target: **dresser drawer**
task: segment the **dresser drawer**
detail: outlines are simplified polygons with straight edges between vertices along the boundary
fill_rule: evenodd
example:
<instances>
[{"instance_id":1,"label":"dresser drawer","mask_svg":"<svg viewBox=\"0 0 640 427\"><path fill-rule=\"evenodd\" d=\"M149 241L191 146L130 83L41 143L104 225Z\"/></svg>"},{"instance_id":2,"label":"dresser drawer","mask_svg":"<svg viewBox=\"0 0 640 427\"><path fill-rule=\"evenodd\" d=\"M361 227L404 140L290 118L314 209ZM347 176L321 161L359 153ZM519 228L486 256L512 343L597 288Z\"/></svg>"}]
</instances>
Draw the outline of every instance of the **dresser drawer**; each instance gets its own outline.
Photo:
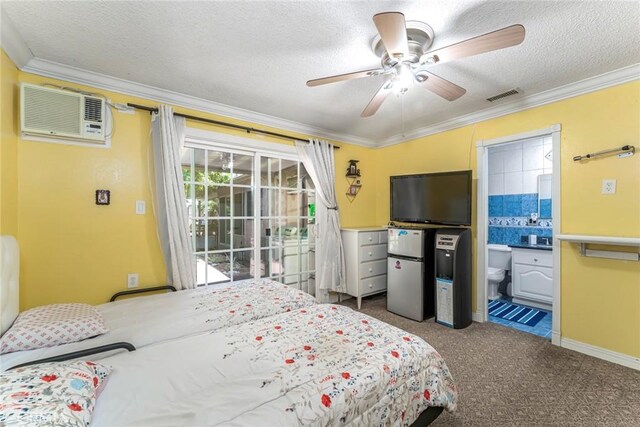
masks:
<instances>
[{"instance_id":1,"label":"dresser drawer","mask_svg":"<svg viewBox=\"0 0 640 427\"><path fill-rule=\"evenodd\" d=\"M386 273L385 275L377 276L365 279L360 280L360 294L365 295L378 292L385 291L387 287L387 278Z\"/></svg>"},{"instance_id":2,"label":"dresser drawer","mask_svg":"<svg viewBox=\"0 0 640 427\"><path fill-rule=\"evenodd\" d=\"M361 263L363 262L386 259L387 255L387 246L383 244L384 245L367 246L363 246L359 248L359 260Z\"/></svg>"},{"instance_id":3,"label":"dresser drawer","mask_svg":"<svg viewBox=\"0 0 640 427\"><path fill-rule=\"evenodd\" d=\"M387 260L379 260L377 261L365 262L360 264L360 269L359 274L360 278L365 278L373 276L381 275L382 274L386 274L387 268Z\"/></svg>"},{"instance_id":4,"label":"dresser drawer","mask_svg":"<svg viewBox=\"0 0 640 427\"><path fill-rule=\"evenodd\" d=\"M359 246L368 245L375 245L379 243L380 243L379 238L379 232L375 231L373 232L362 232L358 233L358 242Z\"/></svg>"},{"instance_id":5,"label":"dresser drawer","mask_svg":"<svg viewBox=\"0 0 640 427\"><path fill-rule=\"evenodd\" d=\"M550 251L520 249L514 248L512 252L513 259L513 263L532 265L536 266L551 267L553 266L553 253Z\"/></svg>"},{"instance_id":6,"label":"dresser drawer","mask_svg":"<svg viewBox=\"0 0 640 427\"><path fill-rule=\"evenodd\" d=\"M378 232L379 234L379 241L382 245L384 243L385 245L388 241L388 230L383 231Z\"/></svg>"}]
</instances>

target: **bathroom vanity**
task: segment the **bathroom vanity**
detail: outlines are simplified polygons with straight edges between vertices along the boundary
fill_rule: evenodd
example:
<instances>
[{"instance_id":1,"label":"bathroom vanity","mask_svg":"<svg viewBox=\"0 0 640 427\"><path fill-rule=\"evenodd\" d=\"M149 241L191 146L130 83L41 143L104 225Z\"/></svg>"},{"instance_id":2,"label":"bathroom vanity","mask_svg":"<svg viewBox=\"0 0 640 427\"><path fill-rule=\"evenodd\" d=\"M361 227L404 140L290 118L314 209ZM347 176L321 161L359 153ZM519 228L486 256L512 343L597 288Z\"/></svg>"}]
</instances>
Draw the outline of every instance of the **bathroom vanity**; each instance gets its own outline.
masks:
<instances>
[{"instance_id":1,"label":"bathroom vanity","mask_svg":"<svg viewBox=\"0 0 640 427\"><path fill-rule=\"evenodd\" d=\"M513 302L544 309L550 311L552 307L553 297L553 254L550 245L535 245L524 244L520 245L510 245L512 249L512 292Z\"/></svg>"}]
</instances>

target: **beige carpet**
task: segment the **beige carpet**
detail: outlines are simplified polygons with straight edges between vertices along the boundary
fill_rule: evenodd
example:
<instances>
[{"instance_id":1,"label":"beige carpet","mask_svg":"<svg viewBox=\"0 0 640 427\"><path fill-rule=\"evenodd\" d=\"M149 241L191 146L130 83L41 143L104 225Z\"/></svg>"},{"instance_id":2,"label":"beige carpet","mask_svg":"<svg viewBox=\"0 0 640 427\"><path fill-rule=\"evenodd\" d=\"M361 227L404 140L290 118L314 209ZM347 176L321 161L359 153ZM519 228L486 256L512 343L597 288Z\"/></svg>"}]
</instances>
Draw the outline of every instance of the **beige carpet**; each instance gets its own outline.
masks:
<instances>
[{"instance_id":1,"label":"beige carpet","mask_svg":"<svg viewBox=\"0 0 640 427\"><path fill-rule=\"evenodd\" d=\"M425 339L444 357L459 388L459 405L455 414L443 413L432 425L504 426L640 426L640 372L552 345L545 339L492 323L473 323L470 327L460 330L449 329L429 320L420 323L409 320L386 311L386 295L364 299L362 306L362 312L408 331ZM355 302L352 298L343 304L355 308Z\"/></svg>"}]
</instances>

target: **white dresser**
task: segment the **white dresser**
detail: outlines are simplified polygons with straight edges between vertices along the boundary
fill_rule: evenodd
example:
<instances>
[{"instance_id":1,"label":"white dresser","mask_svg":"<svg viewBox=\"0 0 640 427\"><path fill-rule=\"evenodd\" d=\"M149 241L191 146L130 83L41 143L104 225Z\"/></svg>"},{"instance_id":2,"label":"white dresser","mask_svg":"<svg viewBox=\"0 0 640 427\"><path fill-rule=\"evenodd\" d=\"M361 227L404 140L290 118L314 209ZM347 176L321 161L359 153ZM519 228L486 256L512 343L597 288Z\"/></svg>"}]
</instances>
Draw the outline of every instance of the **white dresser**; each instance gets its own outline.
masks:
<instances>
[{"instance_id":1,"label":"white dresser","mask_svg":"<svg viewBox=\"0 0 640 427\"><path fill-rule=\"evenodd\" d=\"M360 310L362 297L387 291L387 229L382 227L368 228L343 228L341 232L345 255L347 294L357 298L357 306Z\"/></svg>"}]
</instances>

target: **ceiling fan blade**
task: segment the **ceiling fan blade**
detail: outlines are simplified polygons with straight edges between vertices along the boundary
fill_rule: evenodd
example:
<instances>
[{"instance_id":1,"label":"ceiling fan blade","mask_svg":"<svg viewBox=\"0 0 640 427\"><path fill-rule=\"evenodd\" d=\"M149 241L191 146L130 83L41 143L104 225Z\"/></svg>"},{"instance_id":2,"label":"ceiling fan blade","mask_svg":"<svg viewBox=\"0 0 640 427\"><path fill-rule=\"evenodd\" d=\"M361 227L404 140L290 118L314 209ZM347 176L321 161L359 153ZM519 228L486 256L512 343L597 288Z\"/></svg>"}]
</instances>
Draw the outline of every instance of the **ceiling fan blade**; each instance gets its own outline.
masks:
<instances>
[{"instance_id":1,"label":"ceiling fan blade","mask_svg":"<svg viewBox=\"0 0 640 427\"><path fill-rule=\"evenodd\" d=\"M425 53L420 59L420 64L431 63L440 63L471 56L521 44L525 37L525 30L524 26L517 24L463 41L440 49Z\"/></svg>"},{"instance_id":2,"label":"ceiling fan blade","mask_svg":"<svg viewBox=\"0 0 640 427\"><path fill-rule=\"evenodd\" d=\"M408 56L408 46L406 26L404 15L398 12L387 12L374 15L373 19L379 34L387 52L392 58L401 55L405 57Z\"/></svg>"},{"instance_id":3,"label":"ceiling fan blade","mask_svg":"<svg viewBox=\"0 0 640 427\"><path fill-rule=\"evenodd\" d=\"M347 80L373 76L385 73L384 69L373 69L371 70L365 70L356 72L348 73L326 77L307 81L307 86L312 87L332 83Z\"/></svg>"},{"instance_id":4,"label":"ceiling fan blade","mask_svg":"<svg viewBox=\"0 0 640 427\"><path fill-rule=\"evenodd\" d=\"M447 100L452 101L456 100L466 93L465 89L455 84L432 73L425 71L420 71L420 77L426 77L426 80L419 82L425 88Z\"/></svg>"},{"instance_id":5,"label":"ceiling fan blade","mask_svg":"<svg viewBox=\"0 0 640 427\"><path fill-rule=\"evenodd\" d=\"M386 81L380 88L363 111L361 114L361 117L369 117L375 114L381 105L385 100L392 90L392 81Z\"/></svg>"}]
</instances>

